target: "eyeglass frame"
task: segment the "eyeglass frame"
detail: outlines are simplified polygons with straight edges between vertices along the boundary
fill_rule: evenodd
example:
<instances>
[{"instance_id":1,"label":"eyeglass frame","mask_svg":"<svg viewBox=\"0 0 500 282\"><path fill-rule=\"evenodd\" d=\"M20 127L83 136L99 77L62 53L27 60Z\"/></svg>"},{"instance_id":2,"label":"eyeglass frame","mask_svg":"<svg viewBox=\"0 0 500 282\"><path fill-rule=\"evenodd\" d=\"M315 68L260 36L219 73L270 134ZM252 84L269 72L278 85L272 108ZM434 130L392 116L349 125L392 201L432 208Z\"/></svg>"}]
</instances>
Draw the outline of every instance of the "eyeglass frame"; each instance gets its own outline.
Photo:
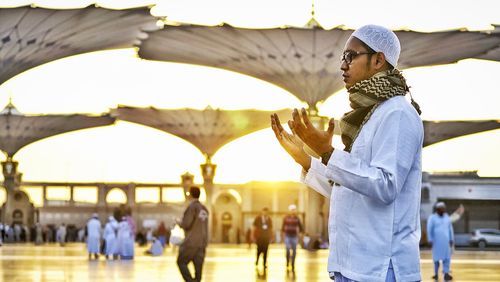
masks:
<instances>
[{"instance_id":1,"label":"eyeglass frame","mask_svg":"<svg viewBox=\"0 0 500 282\"><path fill-rule=\"evenodd\" d=\"M365 52L359 51L347 50L342 53L341 62L345 62L348 65L350 65L355 58L360 55L369 54L375 54L378 52ZM346 57L347 54L350 54L351 56L350 60L348 61Z\"/></svg>"}]
</instances>

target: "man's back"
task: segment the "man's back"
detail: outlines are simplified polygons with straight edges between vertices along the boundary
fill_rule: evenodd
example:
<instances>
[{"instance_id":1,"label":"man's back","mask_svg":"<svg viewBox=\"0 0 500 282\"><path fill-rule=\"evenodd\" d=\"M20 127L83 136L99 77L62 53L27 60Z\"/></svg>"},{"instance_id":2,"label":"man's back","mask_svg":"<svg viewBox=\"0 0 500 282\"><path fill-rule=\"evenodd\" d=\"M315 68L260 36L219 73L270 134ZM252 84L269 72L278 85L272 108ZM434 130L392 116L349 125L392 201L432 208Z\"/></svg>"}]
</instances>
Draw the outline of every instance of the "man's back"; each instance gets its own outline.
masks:
<instances>
[{"instance_id":1,"label":"man's back","mask_svg":"<svg viewBox=\"0 0 500 282\"><path fill-rule=\"evenodd\" d=\"M193 200L188 207L185 212L180 226L184 229L185 233L185 238L182 244L183 246L196 247L206 247L208 243L208 226L209 214L207 208L197 200Z\"/></svg>"}]
</instances>

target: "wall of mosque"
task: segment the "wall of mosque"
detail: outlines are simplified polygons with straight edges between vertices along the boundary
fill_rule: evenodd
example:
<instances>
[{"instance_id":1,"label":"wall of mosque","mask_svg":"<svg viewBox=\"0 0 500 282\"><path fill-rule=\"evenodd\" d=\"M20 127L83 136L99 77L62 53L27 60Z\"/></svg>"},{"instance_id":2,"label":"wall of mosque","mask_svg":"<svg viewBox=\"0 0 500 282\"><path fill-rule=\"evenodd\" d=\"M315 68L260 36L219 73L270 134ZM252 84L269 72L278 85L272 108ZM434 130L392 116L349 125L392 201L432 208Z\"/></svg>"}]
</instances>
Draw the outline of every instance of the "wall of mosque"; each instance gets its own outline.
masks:
<instances>
[{"instance_id":1,"label":"wall of mosque","mask_svg":"<svg viewBox=\"0 0 500 282\"><path fill-rule=\"evenodd\" d=\"M471 171L466 173L430 174L424 174L422 189L422 212L421 217L423 223L432 212L434 204L439 201L445 202L447 206L447 210L450 214L458 208L462 204L465 209L463 216L454 225L455 233L468 233L478 228L493 228L500 229L500 177L480 177Z\"/></svg>"}]
</instances>

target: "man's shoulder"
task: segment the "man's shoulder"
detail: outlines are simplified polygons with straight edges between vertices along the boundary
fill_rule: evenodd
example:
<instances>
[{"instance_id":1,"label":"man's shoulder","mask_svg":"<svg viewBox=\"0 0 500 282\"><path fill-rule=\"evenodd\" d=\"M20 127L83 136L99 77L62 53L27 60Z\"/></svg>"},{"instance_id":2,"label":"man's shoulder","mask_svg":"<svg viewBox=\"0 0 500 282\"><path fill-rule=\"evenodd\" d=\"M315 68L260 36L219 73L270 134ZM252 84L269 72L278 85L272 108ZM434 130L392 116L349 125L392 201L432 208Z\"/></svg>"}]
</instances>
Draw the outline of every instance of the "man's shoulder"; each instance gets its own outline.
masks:
<instances>
[{"instance_id":1,"label":"man's shoulder","mask_svg":"<svg viewBox=\"0 0 500 282\"><path fill-rule=\"evenodd\" d=\"M419 127L423 132L423 126L422 119L416 111L414 107L408 102L404 96L397 96L392 98L385 101L378 106L373 115L373 118L377 120L384 120L389 117L394 116L404 117L405 122L409 122L412 126Z\"/></svg>"},{"instance_id":2,"label":"man's shoulder","mask_svg":"<svg viewBox=\"0 0 500 282\"><path fill-rule=\"evenodd\" d=\"M383 113L401 112L407 115L412 116L416 118L420 118L417 112L413 106L411 104L405 97L406 96L397 96L383 102L378 106L377 111Z\"/></svg>"}]
</instances>

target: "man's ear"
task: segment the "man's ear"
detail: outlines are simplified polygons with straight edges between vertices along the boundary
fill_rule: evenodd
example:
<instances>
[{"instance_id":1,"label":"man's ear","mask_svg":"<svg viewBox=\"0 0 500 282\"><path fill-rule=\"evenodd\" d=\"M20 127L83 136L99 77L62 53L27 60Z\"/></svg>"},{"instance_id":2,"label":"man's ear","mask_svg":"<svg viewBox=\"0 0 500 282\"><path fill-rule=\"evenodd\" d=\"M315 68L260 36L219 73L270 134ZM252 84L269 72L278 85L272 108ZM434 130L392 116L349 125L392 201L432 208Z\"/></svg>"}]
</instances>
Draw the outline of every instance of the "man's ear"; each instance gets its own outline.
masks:
<instances>
[{"instance_id":1,"label":"man's ear","mask_svg":"<svg viewBox=\"0 0 500 282\"><path fill-rule=\"evenodd\" d=\"M384 53L380 52L377 52L375 57L376 57L375 65L376 69L382 69L384 66L386 62L386 59Z\"/></svg>"}]
</instances>

